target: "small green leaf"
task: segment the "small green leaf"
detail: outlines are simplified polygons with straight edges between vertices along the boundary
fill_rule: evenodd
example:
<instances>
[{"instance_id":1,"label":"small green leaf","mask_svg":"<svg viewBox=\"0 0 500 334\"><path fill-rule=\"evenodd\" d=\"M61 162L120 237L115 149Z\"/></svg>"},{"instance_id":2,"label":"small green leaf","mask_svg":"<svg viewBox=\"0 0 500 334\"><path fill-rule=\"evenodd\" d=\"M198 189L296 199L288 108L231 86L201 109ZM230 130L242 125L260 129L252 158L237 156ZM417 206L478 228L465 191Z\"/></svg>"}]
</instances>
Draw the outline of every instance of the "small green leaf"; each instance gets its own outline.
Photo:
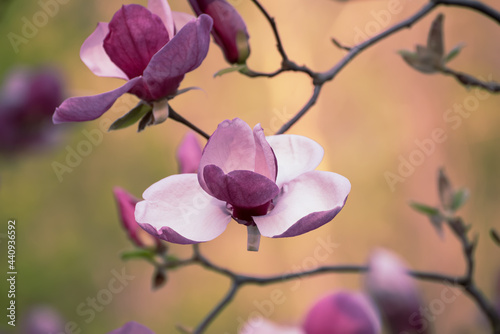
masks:
<instances>
[{"instance_id":1,"label":"small green leaf","mask_svg":"<svg viewBox=\"0 0 500 334\"><path fill-rule=\"evenodd\" d=\"M174 97L185 93L192 90L203 90L199 87L195 86L191 87L189 87L182 89L176 91L175 95L171 96L170 99Z\"/></svg>"},{"instance_id":2,"label":"small green leaf","mask_svg":"<svg viewBox=\"0 0 500 334\"><path fill-rule=\"evenodd\" d=\"M440 212L438 208L433 207L423 204L415 202L411 202L410 205L413 209L430 217L440 215Z\"/></svg>"},{"instance_id":3,"label":"small green leaf","mask_svg":"<svg viewBox=\"0 0 500 334\"><path fill-rule=\"evenodd\" d=\"M464 188L460 189L454 193L453 200L451 207L451 211L455 211L462 207L468 199L469 197L469 193L468 189Z\"/></svg>"},{"instance_id":4,"label":"small green leaf","mask_svg":"<svg viewBox=\"0 0 500 334\"><path fill-rule=\"evenodd\" d=\"M242 65L238 65L227 68L220 70L214 74L214 78L229 73L238 71L243 70L247 68L246 64L240 64Z\"/></svg>"},{"instance_id":5,"label":"small green leaf","mask_svg":"<svg viewBox=\"0 0 500 334\"><path fill-rule=\"evenodd\" d=\"M440 200L442 207L446 210L452 210L453 205L455 196L455 192L446 174L441 167L438 174L438 191Z\"/></svg>"},{"instance_id":6,"label":"small green leaf","mask_svg":"<svg viewBox=\"0 0 500 334\"><path fill-rule=\"evenodd\" d=\"M108 131L122 129L132 125L138 121L147 113L153 109L150 105L140 102L139 104L126 114L115 121L110 127Z\"/></svg>"},{"instance_id":7,"label":"small green leaf","mask_svg":"<svg viewBox=\"0 0 500 334\"><path fill-rule=\"evenodd\" d=\"M138 125L138 132L140 132L144 130L147 126L150 126L154 124L154 118L152 109L148 111L140 121Z\"/></svg>"},{"instance_id":8,"label":"small green leaf","mask_svg":"<svg viewBox=\"0 0 500 334\"><path fill-rule=\"evenodd\" d=\"M153 260L155 255L153 250L148 249L135 249L137 250L127 251L123 252L121 255L122 260L140 259Z\"/></svg>"},{"instance_id":9,"label":"small green leaf","mask_svg":"<svg viewBox=\"0 0 500 334\"><path fill-rule=\"evenodd\" d=\"M443 58L443 62L446 63L450 62L453 59L460 53L462 49L465 45L462 43L461 43L457 45Z\"/></svg>"}]
</instances>

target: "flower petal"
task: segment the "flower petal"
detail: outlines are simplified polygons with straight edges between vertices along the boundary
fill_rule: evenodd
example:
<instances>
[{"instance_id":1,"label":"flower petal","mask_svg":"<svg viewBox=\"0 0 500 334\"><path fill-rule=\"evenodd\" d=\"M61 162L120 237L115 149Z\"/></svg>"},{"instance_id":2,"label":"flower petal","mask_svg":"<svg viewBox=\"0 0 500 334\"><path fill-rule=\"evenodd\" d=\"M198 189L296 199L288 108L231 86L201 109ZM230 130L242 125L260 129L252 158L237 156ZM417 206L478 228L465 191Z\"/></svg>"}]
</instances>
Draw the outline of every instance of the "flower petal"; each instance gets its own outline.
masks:
<instances>
[{"instance_id":1,"label":"flower petal","mask_svg":"<svg viewBox=\"0 0 500 334\"><path fill-rule=\"evenodd\" d=\"M128 92L138 83L143 79L139 77L131 80L119 88L112 91L92 96L78 97L73 97L66 100L56 109L53 117L53 121L55 124L67 122L88 121L93 120L101 116L105 112L110 109L116 100L122 95Z\"/></svg>"},{"instance_id":2,"label":"flower petal","mask_svg":"<svg viewBox=\"0 0 500 334\"><path fill-rule=\"evenodd\" d=\"M256 152L254 135L251 128L241 119L237 118L231 120L226 120L222 122L211 136L206 145L203 152L198 171L198 179L201 186L205 191L210 192L205 183L203 174L205 166L210 165L216 165L226 174L234 170L248 170L253 171L255 167L255 152Z\"/></svg>"},{"instance_id":3,"label":"flower petal","mask_svg":"<svg viewBox=\"0 0 500 334\"><path fill-rule=\"evenodd\" d=\"M160 17L168 32L169 39L172 39L175 33L175 28L174 23L173 14L169 5L166 0L148 0L148 9L154 14Z\"/></svg>"},{"instance_id":4,"label":"flower petal","mask_svg":"<svg viewBox=\"0 0 500 334\"><path fill-rule=\"evenodd\" d=\"M277 160L278 166L278 173L276 183L280 186L292 180L303 173L314 170L318 166L322 159L324 154L323 148L315 141L306 137L297 135L278 135L267 137L267 140L273 150Z\"/></svg>"},{"instance_id":5,"label":"flower petal","mask_svg":"<svg viewBox=\"0 0 500 334\"><path fill-rule=\"evenodd\" d=\"M119 187L115 187L113 190L115 198L119 208L120 219L123 226L125 230L130 238L137 246L142 247L145 245L138 236L138 231L139 227L136 221L134 216L135 206L139 199L137 199L123 189Z\"/></svg>"},{"instance_id":6,"label":"flower petal","mask_svg":"<svg viewBox=\"0 0 500 334\"><path fill-rule=\"evenodd\" d=\"M112 331L107 334L153 334L155 333L146 327L136 322L131 321L127 323L122 327L118 329Z\"/></svg>"},{"instance_id":7,"label":"flower petal","mask_svg":"<svg viewBox=\"0 0 500 334\"><path fill-rule=\"evenodd\" d=\"M175 30L176 32L181 30L187 23L195 19L196 19L196 17L192 15L187 13L181 12L172 11L172 15L174 22L175 26Z\"/></svg>"},{"instance_id":8,"label":"flower petal","mask_svg":"<svg viewBox=\"0 0 500 334\"><path fill-rule=\"evenodd\" d=\"M206 56L208 51L210 40L210 32L212 25L212 19L206 15L199 16L199 18L188 23L160 50L154 55L145 70L143 76L153 98L158 99L174 94L183 78L186 73L191 71L198 67Z\"/></svg>"},{"instance_id":9,"label":"flower petal","mask_svg":"<svg viewBox=\"0 0 500 334\"><path fill-rule=\"evenodd\" d=\"M275 206L266 216L257 216L253 217L255 222L263 236L270 237L289 237L302 234L317 228L332 220L343 207L351 188L350 183L345 177L335 173L319 171L312 171L303 174L283 186L281 193L275 201Z\"/></svg>"},{"instance_id":10,"label":"flower petal","mask_svg":"<svg viewBox=\"0 0 500 334\"><path fill-rule=\"evenodd\" d=\"M117 99L135 86L138 83L143 79L139 77L131 80L121 87L106 93L90 96L71 97L63 102L56 110L52 119L55 124L69 122L77 122L90 121L99 117L111 108Z\"/></svg>"},{"instance_id":11,"label":"flower petal","mask_svg":"<svg viewBox=\"0 0 500 334\"><path fill-rule=\"evenodd\" d=\"M209 165L204 167L204 179L211 195L222 201L226 202L238 208L255 208L265 204L272 200L279 193L279 189L273 181L262 175L251 171L243 170L238 170L225 174L217 165Z\"/></svg>"},{"instance_id":12,"label":"flower petal","mask_svg":"<svg viewBox=\"0 0 500 334\"><path fill-rule=\"evenodd\" d=\"M110 59L130 78L141 76L152 58L169 40L169 35L163 22L157 15L153 14L147 9L139 5L132 4L123 6L120 10L116 12L108 26L109 33L104 40L104 48Z\"/></svg>"},{"instance_id":13,"label":"flower petal","mask_svg":"<svg viewBox=\"0 0 500 334\"><path fill-rule=\"evenodd\" d=\"M267 141L262 128L260 124L257 124L253 129L256 146L255 163L255 172L265 176L270 179L274 181L276 180L277 172L277 160L271 147Z\"/></svg>"},{"instance_id":14,"label":"flower petal","mask_svg":"<svg viewBox=\"0 0 500 334\"><path fill-rule=\"evenodd\" d=\"M224 203L210 196L200 188L195 174L180 174L170 176L150 186L143 194L145 200L140 202L136 206L135 216L137 221L147 232L167 241L182 244L189 244L203 242L214 239L224 231L231 218L225 207Z\"/></svg>"},{"instance_id":15,"label":"flower petal","mask_svg":"<svg viewBox=\"0 0 500 334\"><path fill-rule=\"evenodd\" d=\"M93 33L85 40L80 49L80 58L85 64L95 75L103 77L114 77L127 80L128 78L126 74L114 63L113 63L104 49L103 44L105 38L109 32L108 23L100 22Z\"/></svg>"}]
</instances>

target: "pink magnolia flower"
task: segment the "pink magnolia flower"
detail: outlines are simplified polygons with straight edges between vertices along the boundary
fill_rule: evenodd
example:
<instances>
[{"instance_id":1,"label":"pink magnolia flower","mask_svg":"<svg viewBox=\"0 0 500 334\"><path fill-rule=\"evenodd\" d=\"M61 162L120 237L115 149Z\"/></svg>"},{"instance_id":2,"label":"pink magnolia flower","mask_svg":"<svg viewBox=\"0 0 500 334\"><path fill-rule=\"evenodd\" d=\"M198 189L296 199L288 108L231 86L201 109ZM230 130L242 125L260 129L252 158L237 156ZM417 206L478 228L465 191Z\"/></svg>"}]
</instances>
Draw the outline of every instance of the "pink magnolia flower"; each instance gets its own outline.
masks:
<instances>
[{"instance_id":1,"label":"pink magnolia flower","mask_svg":"<svg viewBox=\"0 0 500 334\"><path fill-rule=\"evenodd\" d=\"M350 190L350 182L344 177L334 173L314 170L323 158L323 148L311 139L295 135L279 135L266 138L259 124L253 130L241 119L223 121L210 138L203 152L197 174L182 174L170 176L150 186L143 194L144 200L136 205L135 217L143 229L155 236L174 243L189 244L212 240L223 232L232 218L241 224L248 226L249 236L249 250L257 250L261 235L274 238L297 236L317 228L332 220L343 207Z\"/></svg>"},{"instance_id":2,"label":"pink magnolia flower","mask_svg":"<svg viewBox=\"0 0 500 334\"><path fill-rule=\"evenodd\" d=\"M212 19L206 15L202 15L197 19L193 19L187 23L178 31L174 25L173 14L166 0L148 0L148 9L136 4L126 5L116 12L109 24L101 22L83 44L80 53L81 59L95 75L120 78L128 81L122 87L109 92L93 96L68 98L56 110L53 117L54 123L85 121L96 119L109 109L120 96L126 93L134 94L146 103L153 106L153 115L158 123L168 117L168 106L165 99L174 96L186 73L196 69L207 55L210 39L209 35L212 25Z\"/></svg>"},{"instance_id":3,"label":"pink magnolia flower","mask_svg":"<svg viewBox=\"0 0 500 334\"><path fill-rule=\"evenodd\" d=\"M180 173L196 173L201 159L202 153L202 148L199 143L194 132L188 132L184 137L181 143L178 148L177 153L177 158L179 165Z\"/></svg>"},{"instance_id":4,"label":"pink magnolia flower","mask_svg":"<svg viewBox=\"0 0 500 334\"><path fill-rule=\"evenodd\" d=\"M249 37L245 23L237 11L230 3L225 0L188 0L197 16L203 13L210 15L214 22L212 33L215 41L222 50L227 61L232 64L237 63L243 65L250 54L250 47L248 41Z\"/></svg>"},{"instance_id":5,"label":"pink magnolia flower","mask_svg":"<svg viewBox=\"0 0 500 334\"><path fill-rule=\"evenodd\" d=\"M338 291L322 297L310 308L301 326L282 326L263 319L258 322L246 324L238 334L331 334L335 333L348 334L377 334L381 332L381 325L376 311L374 307L366 296L359 292L343 291Z\"/></svg>"},{"instance_id":6,"label":"pink magnolia flower","mask_svg":"<svg viewBox=\"0 0 500 334\"><path fill-rule=\"evenodd\" d=\"M404 262L398 257L392 253L382 249L373 252L369 261L369 271L366 276L365 284L367 290L379 308L382 316L385 320L390 333L413 332L424 333L428 333L427 323L420 311L421 301L418 290L414 283L412 278L408 275L408 270Z\"/></svg>"},{"instance_id":7,"label":"pink magnolia flower","mask_svg":"<svg viewBox=\"0 0 500 334\"><path fill-rule=\"evenodd\" d=\"M12 69L6 76L0 90L0 153L12 155L51 144L56 141L60 129L56 129L50 120L54 110L63 101L63 81L58 71L49 67L43 67L36 69L18 67Z\"/></svg>"},{"instance_id":8,"label":"pink magnolia flower","mask_svg":"<svg viewBox=\"0 0 500 334\"><path fill-rule=\"evenodd\" d=\"M127 323L122 327L118 329L112 331L107 334L155 334L155 333L146 327L136 322L131 321Z\"/></svg>"}]
</instances>

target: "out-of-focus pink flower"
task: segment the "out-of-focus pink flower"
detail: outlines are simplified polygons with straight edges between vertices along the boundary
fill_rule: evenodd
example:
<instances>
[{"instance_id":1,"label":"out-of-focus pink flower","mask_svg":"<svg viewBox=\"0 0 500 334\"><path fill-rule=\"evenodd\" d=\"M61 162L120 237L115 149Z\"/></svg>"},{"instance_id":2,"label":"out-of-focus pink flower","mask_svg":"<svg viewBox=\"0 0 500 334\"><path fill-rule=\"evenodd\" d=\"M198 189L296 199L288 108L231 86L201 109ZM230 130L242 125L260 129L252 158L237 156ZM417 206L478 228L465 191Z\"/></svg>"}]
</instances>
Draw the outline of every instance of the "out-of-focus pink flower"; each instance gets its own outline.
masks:
<instances>
[{"instance_id":1,"label":"out-of-focus pink flower","mask_svg":"<svg viewBox=\"0 0 500 334\"><path fill-rule=\"evenodd\" d=\"M263 319L254 323L247 323L238 334L333 334L337 333L342 334L377 334L381 332L381 325L376 311L374 307L366 296L359 292L343 291L338 291L322 297L310 308L304 320L302 326L281 326Z\"/></svg>"},{"instance_id":2,"label":"out-of-focus pink flower","mask_svg":"<svg viewBox=\"0 0 500 334\"><path fill-rule=\"evenodd\" d=\"M7 154L13 154L52 143L57 137L58 131L50 121L55 108L63 101L63 84L60 74L53 68L46 67L37 69L15 68L6 76L0 91L0 152Z\"/></svg>"},{"instance_id":3,"label":"out-of-focus pink flower","mask_svg":"<svg viewBox=\"0 0 500 334\"><path fill-rule=\"evenodd\" d=\"M155 334L155 333L146 327L136 322L127 322L123 327L112 331L107 334Z\"/></svg>"},{"instance_id":4,"label":"out-of-focus pink flower","mask_svg":"<svg viewBox=\"0 0 500 334\"><path fill-rule=\"evenodd\" d=\"M114 194L119 210L120 219L123 227L131 241L138 247L143 248L154 245L158 250L161 246L161 241L150 234L144 232L135 219L134 213L136 204L139 200L133 196L122 188L116 187L113 190Z\"/></svg>"},{"instance_id":5,"label":"out-of-focus pink flower","mask_svg":"<svg viewBox=\"0 0 500 334\"><path fill-rule=\"evenodd\" d=\"M22 318L23 320L21 325L22 333L27 334L36 334L59 333L64 332L64 321L60 314L55 310L48 306L37 306L29 310Z\"/></svg>"},{"instance_id":6,"label":"out-of-focus pink flower","mask_svg":"<svg viewBox=\"0 0 500 334\"><path fill-rule=\"evenodd\" d=\"M378 316L372 304L366 296L359 292L341 291L323 297L317 301L309 311L303 324L303 328L306 334L323 334L332 333L355 334L373 334L380 333L381 327Z\"/></svg>"},{"instance_id":7,"label":"out-of-focus pink flower","mask_svg":"<svg viewBox=\"0 0 500 334\"><path fill-rule=\"evenodd\" d=\"M250 54L249 37L245 23L237 11L230 3L225 0L188 0L197 16L203 13L210 15L214 22L212 33L215 41L221 48L227 61L232 64L237 63L243 65Z\"/></svg>"},{"instance_id":8,"label":"out-of-focus pink flower","mask_svg":"<svg viewBox=\"0 0 500 334\"><path fill-rule=\"evenodd\" d=\"M406 331L411 332L415 331L419 333L428 333L427 327L427 323L420 312L421 300L417 289L412 279L407 272L408 270L405 264L399 257L388 251L380 249L374 251L371 256L369 262L369 271L366 276L365 284L367 290L379 308L382 316L386 321L387 326L390 333L400 333Z\"/></svg>"},{"instance_id":9,"label":"out-of-focus pink flower","mask_svg":"<svg viewBox=\"0 0 500 334\"><path fill-rule=\"evenodd\" d=\"M186 173L196 173L201 159L202 153L202 148L199 143L194 132L188 132L184 137L181 143L178 148L177 153L177 158L179 165L179 169L181 174Z\"/></svg>"},{"instance_id":10,"label":"out-of-focus pink flower","mask_svg":"<svg viewBox=\"0 0 500 334\"><path fill-rule=\"evenodd\" d=\"M207 55L210 39L209 35L212 25L212 19L206 15L202 15L197 19L193 19L187 23L178 31L174 25L173 14L166 0L148 0L148 9L136 4L126 5L116 12L109 24L101 22L83 44L80 53L81 59L95 75L120 78L128 81L122 87L109 92L93 96L70 98L63 102L53 115L54 123L85 121L96 119L109 109L120 96L126 93L134 94L146 103L153 106L153 115L161 115L163 121L168 115L167 98L174 96L185 74L197 68Z\"/></svg>"},{"instance_id":11,"label":"out-of-focus pink flower","mask_svg":"<svg viewBox=\"0 0 500 334\"><path fill-rule=\"evenodd\" d=\"M255 126L253 130L241 119L223 121L210 138L204 149L197 174L182 174L170 176L150 186L143 194L144 201L137 203L135 214L137 222L151 234L167 241L182 244L189 244L203 242L213 239L222 233L232 218L249 227L249 237L258 239L261 235L276 238L297 236L317 228L332 220L343 207L350 190L350 182L344 177L334 173L313 170L319 165L324 153L322 147L312 140L305 137L293 135L279 135L266 138L260 125ZM252 240L249 244L249 249L258 246L258 241Z\"/></svg>"}]
</instances>

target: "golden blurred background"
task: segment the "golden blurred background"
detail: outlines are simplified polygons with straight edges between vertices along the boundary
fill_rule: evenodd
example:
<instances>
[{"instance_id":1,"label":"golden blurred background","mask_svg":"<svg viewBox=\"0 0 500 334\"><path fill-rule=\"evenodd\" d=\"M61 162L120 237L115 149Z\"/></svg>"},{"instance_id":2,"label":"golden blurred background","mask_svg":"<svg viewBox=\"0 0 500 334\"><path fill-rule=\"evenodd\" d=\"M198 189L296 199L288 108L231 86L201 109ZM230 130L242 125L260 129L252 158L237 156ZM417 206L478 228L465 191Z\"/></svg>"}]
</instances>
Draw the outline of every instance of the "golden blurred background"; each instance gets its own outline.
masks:
<instances>
[{"instance_id":1,"label":"golden blurred background","mask_svg":"<svg viewBox=\"0 0 500 334\"><path fill-rule=\"evenodd\" d=\"M312 232L290 239L262 239L259 253L246 252L246 230L233 221L220 237L201 246L202 252L216 263L239 272L258 275L277 274L329 264L364 264L373 248L384 247L402 256L412 269L462 275L465 265L460 245L448 229L441 239L426 218L408 207L410 199L437 206L437 169L443 166L456 186L467 186L472 194L462 214L466 222L474 224L471 233L480 235L476 258L476 282L489 298L493 299L500 263L500 250L487 235L492 226L500 230L500 130L500 96L462 87L451 77L421 74L410 68L396 52L426 42L429 26L438 13L445 13L444 30L447 51L460 42L467 44L460 55L449 64L453 69L500 81L500 26L479 13L459 8L440 7L415 25L380 42L357 57L333 81L326 84L315 107L288 132L310 137L325 147L325 158L319 168L345 175L353 185L346 207L332 222ZM119 224L112 188L119 185L139 197L149 185L178 171L174 151L188 129L172 120L137 134L135 127L109 133L101 125L102 118L112 122L135 105L136 99L128 95L98 120L65 127L65 136L58 146L33 154L2 160L0 175L0 233L5 234L8 219L17 220L18 322L31 306L43 304L58 310L67 322L73 322L82 333L106 333L132 319L159 333L174 333L176 324L194 328L228 290L228 279L195 266L169 272L167 285L156 291L151 290L152 266L142 261L122 261L119 253L133 248ZM252 126L259 122L270 135L305 104L313 91L309 77L300 73L285 73L275 78L250 79L234 72L214 79L213 74L227 66L219 49L214 43L200 68L187 75L180 88L197 86L203 89L178 96L171 103L174 109L210 134L222 120L240 117ZM0 76L16 65L54 64L65 74L67 96L98 94L120 86L120 80L95 77L79 59L79 47L100 20L108 22L123 1L61 1L57 12L16 52L6 36L11 32L21 34L23 22L42 10L41 2L24 0L7 3L0 14L1 57ZM396 0L306 1L261 1L276 21L290 59L316 70L328 70L346 54L331 43L332 37L349 46L410 16L426 3L419 0L398 0L400 12L381 17ZM362 289L362 274L328 274L265 287L245 287L209 328L208 333L233 333L258 310L275 289L283 291L286 301L267 312L270 320L287 324L300 324L309 306L324 293L338 289ZM250 69L273 72L281 63L269 25L251 1L231 1L247 23L251 44ZM437 314L433 323L436 333L487 333L487 324L472 301L463 294ZM386 179L387 172L397 174L402 159L408 160L422 142L429 141L435 129L442 129L446 137L403 180L390 186ZM84 132L97 130L103 133L102 141L59 181L53 167L54 162L64 163L69 151L86 139ZM105 305L92 313L87 303L107 287L116 270L135 277ZM444 285L416 281L428 306L443 291ZM331 240L336 246L326 260L313 257L322 240ZM186 1L170 0L173 10L192 13ZM180 256L191 254L191 246L171 245L171 252ZM472 111L466 118L449 110L459 105ZM5 268L6 243L2 242L1 268ZM484 2L500 10L497 2L490 0ZM1 294L2 305L7 305L7 296ZM0 329L10 330L3 319Z\"/></svg>"}]
</instances>

